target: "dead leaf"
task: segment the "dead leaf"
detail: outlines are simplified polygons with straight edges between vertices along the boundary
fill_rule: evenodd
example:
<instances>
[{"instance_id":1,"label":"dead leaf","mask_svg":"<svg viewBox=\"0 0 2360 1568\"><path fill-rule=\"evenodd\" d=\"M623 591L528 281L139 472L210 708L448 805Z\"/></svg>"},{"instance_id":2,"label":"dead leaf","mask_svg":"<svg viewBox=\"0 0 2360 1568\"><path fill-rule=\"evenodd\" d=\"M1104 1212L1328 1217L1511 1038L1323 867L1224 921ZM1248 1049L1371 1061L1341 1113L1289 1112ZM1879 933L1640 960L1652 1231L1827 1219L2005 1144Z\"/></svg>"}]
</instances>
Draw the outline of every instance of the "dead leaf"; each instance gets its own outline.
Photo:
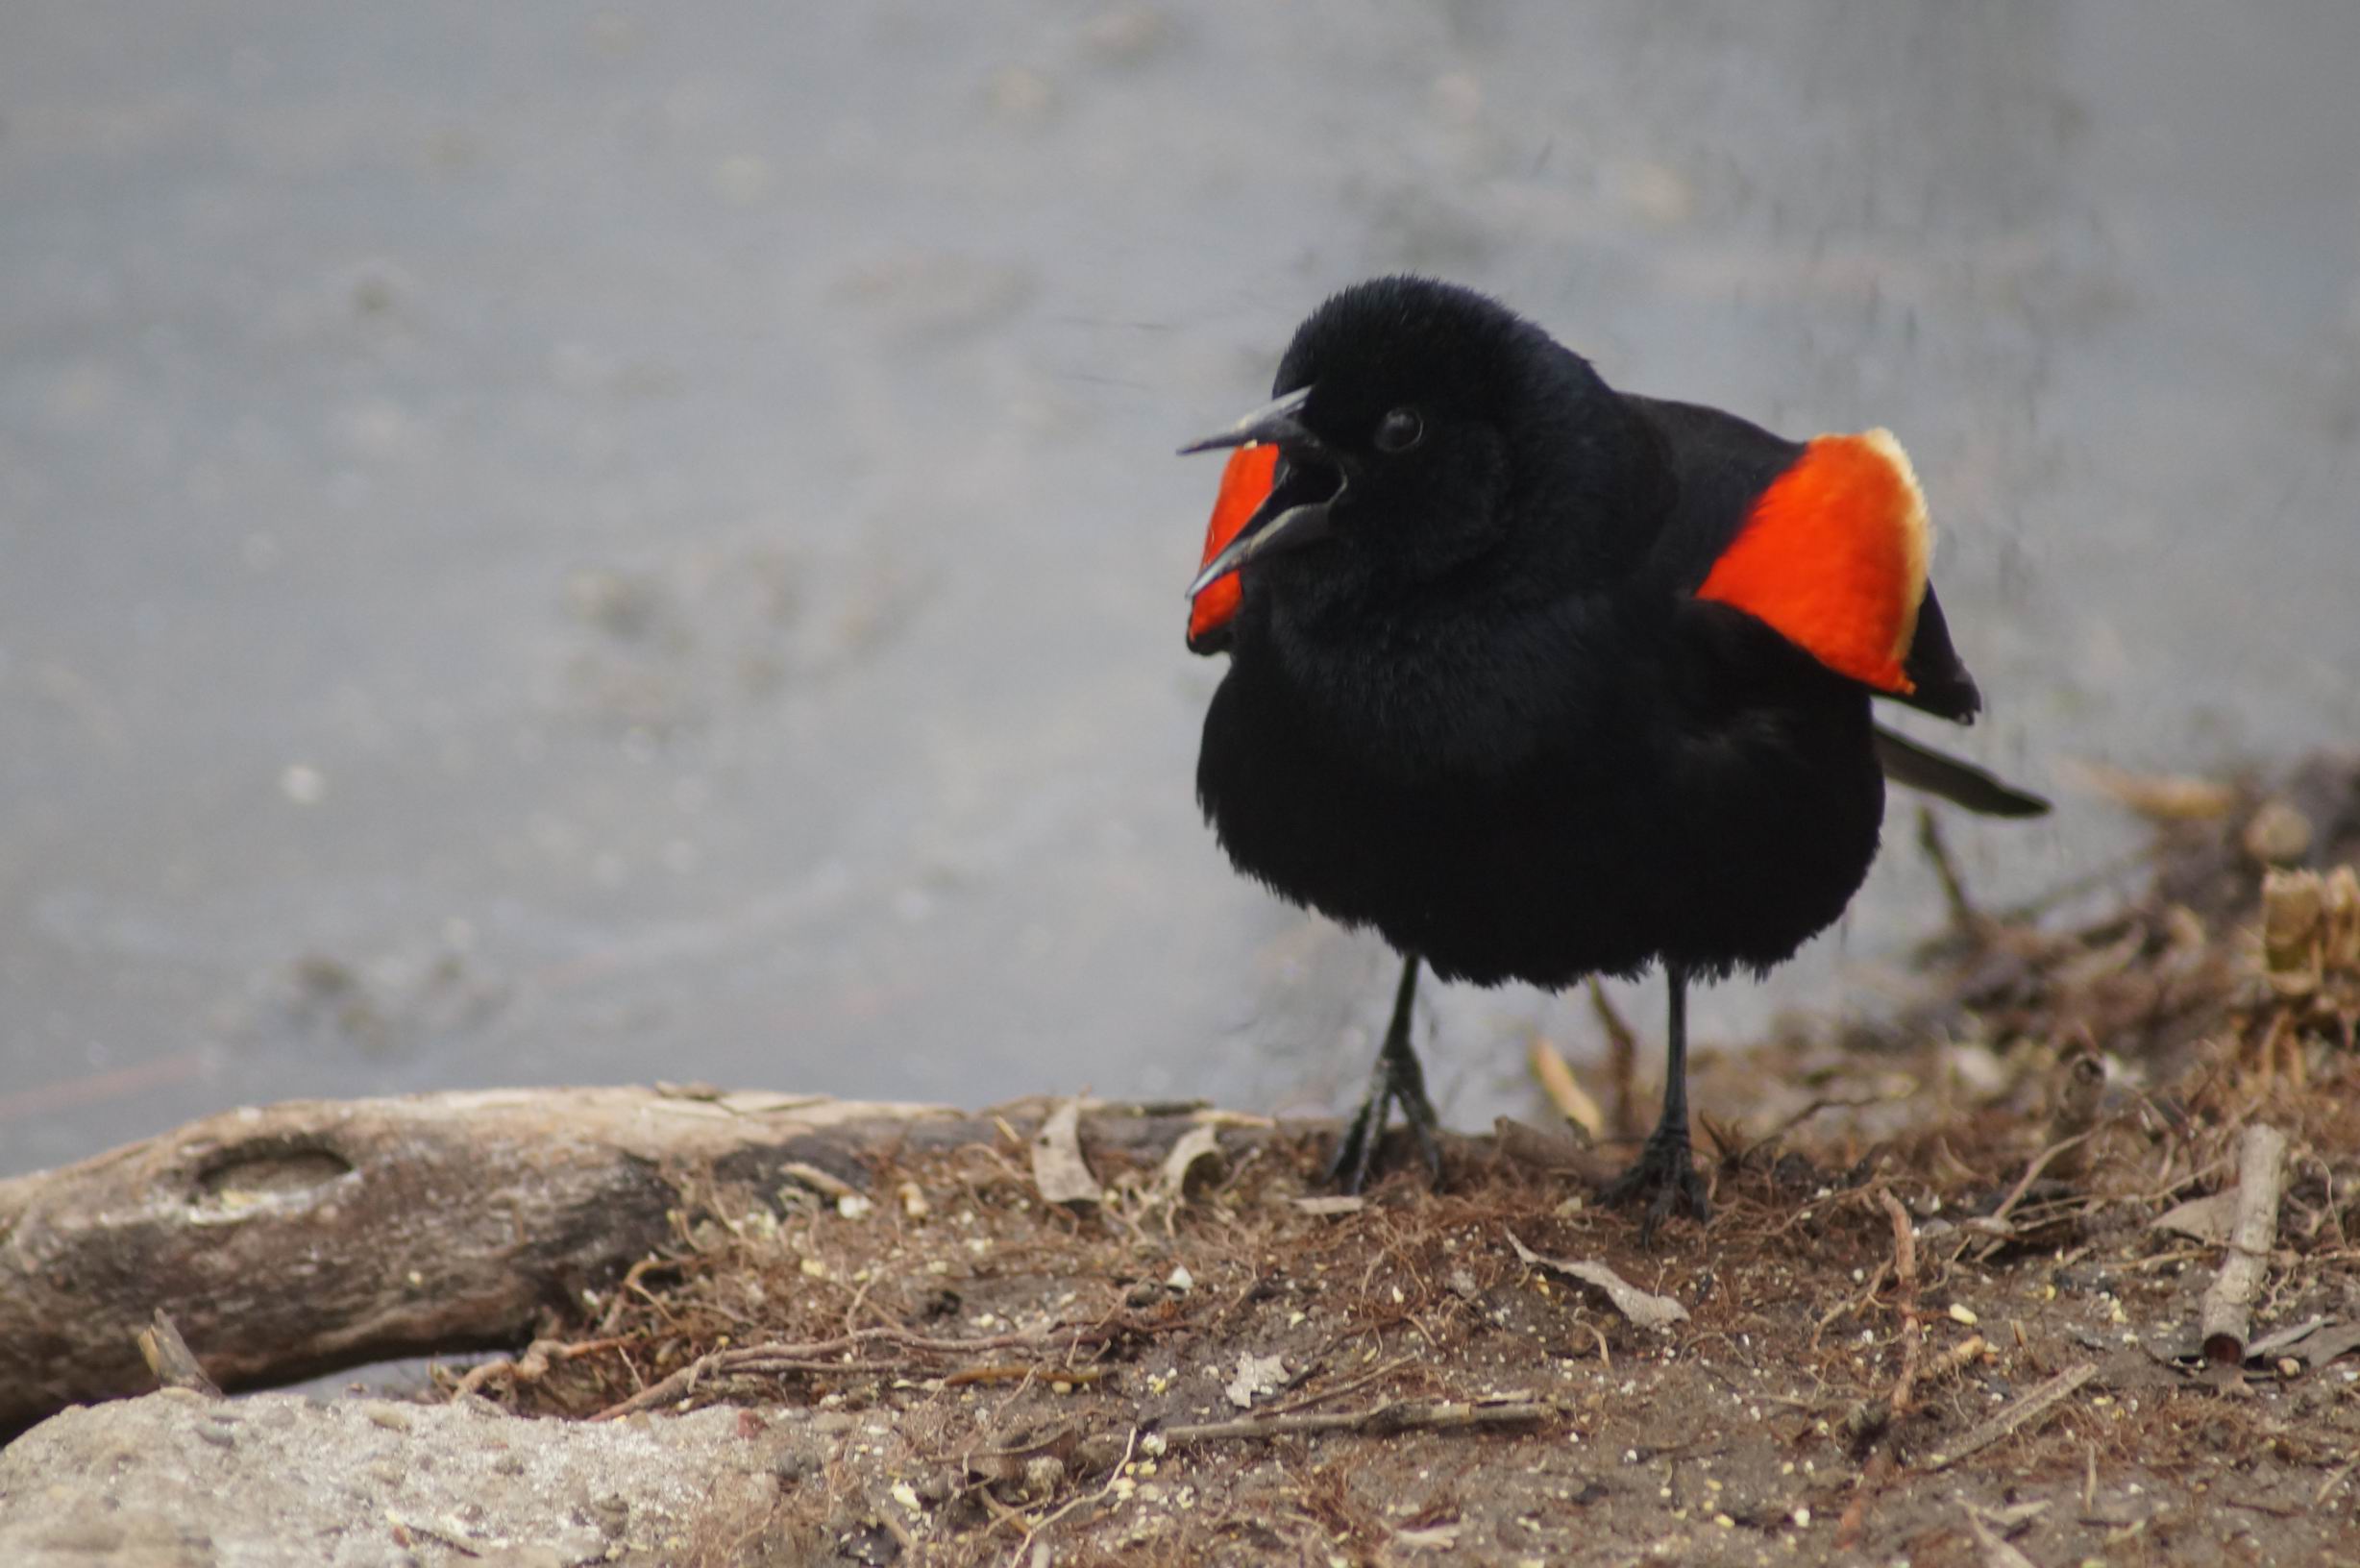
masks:
<instances>
[{"instance_id":1,"label":"dead leaf","mask_svg":"<svg viewBox=\"0 0 2360 1568\"><path fill-rule=\"evenodd\" d=\"M2238 1191L2232 1188L2206 1197L2189 1200L2175 1207L2151 1222L2151 1228L2179 1234L2208 1244L2217 1244L2227 1240L2232 1226Z\"/></svg>"},{"instance_id":2,"label":"dead leaf","mask_svg":"<svg viewBox=\"0 0 2360 1568\"><path fill-rule=\"evenodd\" d=\"M2348 1323L2314 1317L2299 1325L2256 1339L2245 1350L2248 1360L2291 1356L2299 1359L2307 1370L2315 1370L2360 1346L2360 1323Z\"/></svg>"},{"instance_id":3,"label":"dead leaf","mask_svg":"<svg viewBox=\"0 0 2360 1568\"><path fill-rule=\"evenodd\" d=\"M2332 1324L2293 1346L2293 1354L2301 1358L2308 1368L2315 1369L2335 1360L2360 1346L2360 1324Z\"/></svg>"},{"instance_id":4,"label":"dead leaf","mask_svg":"<svg viewBox=\"0 0 2360 1568\"><path fill-rule=\"evenodd\" d=\"M1202 1162L1211 1162L1217 1171L1221 1158L1217 1132L1210 1126L1198 1125L1192 1128L1174 1143L1159 1172L1152 1196L1159 1201L1176 1203L1184 1199L1192 1170Z\"/></svg>"},{"instance_id":5,"label":"dead leaf","mask_svg":"<svg viewBox=\"0 0 2360 1568\"><path fill-rule=\"evenodd\" d=\"M1063 1100L1043 1123L1032 1143L1032 1169L1036 1186L1043 1199L1051 1204L1100 1203L1103 1195L1081 1152L1077 1137L1081 1101L1076 1098Z\"/></svg>"},{"instance_id":6,"label":"dead leaf","mask_svg":"<svg viewBox=\"0 0 2360 1568\"><path fill-rule=\"evenodd\" d=\"M1683 1305L1671 1297L1649 1292L1629 1284L1606 1264L1592 1262L1558 1260L1537 1254L1524 1244L1512 1231L1506 1235L1521 1262L1586 1284L1606 1294L1617 1311L1634 1323L1643 1328L1665 1329L1675 1322L1684 1321L1690 1316Z\"/></svg>"},{"instance_id":7,"label":"dead leaf","mask_svg":"<svg viewBox=\"0 0 2360 1568\"><path fill-rule=\"evenodd\" d=\"M1241 1352L1238 1359L1237 1373L1223 1389L1230 1401L1240 1409L1249 1409L1256 1395L1275 1390L1283 1384L1286 1374L1282 1357L1261 1357Z\"/></svg>"},{"instance_id":8,"label":"dead leaf","mask_svg":"<svg viewBox=\"0 0 2360 1568\"><path fill-rule=\"evenodd\" d=\"M2293 1348L2324 1326L2328 1320L2316 1314L2299 1323L2256 1337L2246 1344L2245 1355L2248 1360L2268 1359Z\"/></svg>"}]
</instances>

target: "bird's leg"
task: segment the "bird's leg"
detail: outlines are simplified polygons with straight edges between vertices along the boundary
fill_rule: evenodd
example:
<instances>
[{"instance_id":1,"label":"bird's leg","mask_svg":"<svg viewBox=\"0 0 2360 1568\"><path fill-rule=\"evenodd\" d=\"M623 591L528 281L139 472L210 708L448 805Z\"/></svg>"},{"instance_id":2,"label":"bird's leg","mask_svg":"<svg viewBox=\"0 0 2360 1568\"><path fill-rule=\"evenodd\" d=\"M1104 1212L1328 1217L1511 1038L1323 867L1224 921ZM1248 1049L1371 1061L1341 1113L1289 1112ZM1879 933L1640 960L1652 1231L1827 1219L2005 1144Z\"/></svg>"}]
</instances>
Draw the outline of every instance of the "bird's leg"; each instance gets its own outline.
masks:
<instances>
[{"instance_id":1,"label":"bird's leg","mask_svg":"<svg viewBox=\"0 0 2360 1568\"><path fill-rule=\"evenodd\" d=\"M1685 1074L1685 994L1687 976L1683 966L1665 965L1669 1000L1667 1065L1662 1112L1637 1161L1605 1189L1604 1200L1613 1205L1645 1199L1641 1222L1642 1240L1650 1240L1657 1226L1677 1209L1684 1208L1701 1225L1709 1215L1705 1183L1694 1167L1689 1130Z\"/></svg>"},{"instance_id":2,"label":"bird's leg","mask_svg":"<svg viewBox=\"0 0 2360 1568\"><path fill-rule=\"evenodd\" d=\"M1339 1143L1326 1177L1346 1193L1359 1193L1365 1185L1393 1105L1399 1105L1411 1128L1432 1179L1438 1185L1441 1178L1441 1157L1436 1135L1439 1120L1426 1093L1421 1066L1410 1042L1414 994L1420 958L1407 954L1390 1022L1371 1072L1367 1094Z\"/></svg>"}]
</instances>

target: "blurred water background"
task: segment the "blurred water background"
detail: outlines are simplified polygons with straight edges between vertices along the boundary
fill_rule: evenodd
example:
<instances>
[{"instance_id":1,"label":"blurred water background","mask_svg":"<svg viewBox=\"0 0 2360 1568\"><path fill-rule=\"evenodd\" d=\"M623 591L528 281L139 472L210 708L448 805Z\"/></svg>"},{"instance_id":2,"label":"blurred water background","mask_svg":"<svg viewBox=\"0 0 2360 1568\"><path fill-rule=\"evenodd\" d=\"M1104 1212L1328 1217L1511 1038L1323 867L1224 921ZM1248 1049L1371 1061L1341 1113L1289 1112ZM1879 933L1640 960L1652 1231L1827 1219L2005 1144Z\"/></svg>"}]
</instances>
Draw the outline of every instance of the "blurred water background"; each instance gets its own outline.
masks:
<instances>
[{"instance_id":1,"label":"blurred water background","mask_svg":"<svg viewBox=\"0 0 2360 1568\"><path fill-rule=\"evenodd\" d=\"M1420 268L1498 291L1635 389L1724 404L1794 434L1891 425L1935 498L1943 597L1992 710L1960 746L2062 799L2047 824L1954 827L1965 871L1994 900L2028 894L2118 860L2139 833L2065 765L2215 770L2360 733L2355 443L2360 421L2360 6L2171 0L1485 3L1064 3L346 6L14 0L0 12L0 1173L61 1162L240 1101L515 1083L676 1080L969 1102L1078 1087L1311 1112L1353 1097L1390 992L1382 946L1279 905L1226 868L1191 799L1195 729L1219 668L1182 651L1183 599L1218 465L1171 452L1258 400L1291 324L1329 289L1376 271ZM1727 1038L1779 1006L1874 1008L1879 968L1940 921L1932 878L1896 841L1847 921L1768 987L1722 986L1699 1001L1699 1039ZM1454 1122L1527 1107L1519 1045L1537 1028L1586 1056L1597 1039L1581 999L1454 988L1433 993L1435 1088ZM1660 1006L1651 986L1624 995L1652 1038Z\"/></svg>"}]
</instances>

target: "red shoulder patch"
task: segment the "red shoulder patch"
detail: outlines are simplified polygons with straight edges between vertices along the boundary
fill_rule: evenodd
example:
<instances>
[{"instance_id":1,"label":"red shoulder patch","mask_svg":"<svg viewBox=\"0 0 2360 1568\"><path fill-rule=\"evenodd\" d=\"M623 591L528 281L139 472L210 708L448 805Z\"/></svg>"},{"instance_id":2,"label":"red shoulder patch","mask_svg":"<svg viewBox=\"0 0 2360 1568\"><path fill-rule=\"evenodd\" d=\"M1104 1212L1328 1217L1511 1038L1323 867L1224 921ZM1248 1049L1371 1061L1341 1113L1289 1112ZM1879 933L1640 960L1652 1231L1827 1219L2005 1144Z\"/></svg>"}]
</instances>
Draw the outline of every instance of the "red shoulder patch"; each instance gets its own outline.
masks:
<instances>
[{"instance_id":1,"label":"red shoulder patch","mask_svg":"<svg viewBox=\"0 0 2360 1568\"><path fill-rule=\"evenodd\" d=\"M1931 536L1923 496L1906 453L1889 431L1880 429L1858 434L1817 436L1756 502L1737 534L1695 595L1744 610L1767 624L1831 669L1881 692L1907 694L1915 689L1903 668L1925 595Z\"/></svg>"},{"instance_id":2,"label":"red shoulder patch","mask_svg":"<svg viewBox=\"0 0 2360 1568\"><path fill-rule=\"evenodd\" d=\"M1200 569L1230 543L1271 492L1279 451L1275 444L1260 443L1235 449L1226 463L1207 532ZM1239 605L1242 594L1237 575L1233 573L1206 586L1192 600L1187 638L1192 650L1204 652L1216 650L1205 643L1228 625Z\"/></svg>"}]
</instances>

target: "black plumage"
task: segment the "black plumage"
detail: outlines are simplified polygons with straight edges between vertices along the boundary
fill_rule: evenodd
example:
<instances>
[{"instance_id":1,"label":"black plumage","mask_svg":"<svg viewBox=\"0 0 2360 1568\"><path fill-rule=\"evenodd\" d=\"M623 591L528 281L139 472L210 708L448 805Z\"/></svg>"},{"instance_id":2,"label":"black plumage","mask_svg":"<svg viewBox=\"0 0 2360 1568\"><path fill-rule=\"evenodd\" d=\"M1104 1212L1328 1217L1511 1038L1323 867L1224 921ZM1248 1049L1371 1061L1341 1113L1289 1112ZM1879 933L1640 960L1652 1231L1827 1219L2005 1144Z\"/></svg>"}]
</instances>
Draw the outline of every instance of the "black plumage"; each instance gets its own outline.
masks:
<instances>
[{"instance_id":1,"label":"black plumage","mask_svg":"<svg viewBox=\"0 0 2360 1568\"><path fill-rule=\"evenodd\" d=\"M1390 1104L1400 1103L1433 1162L1432 1119L1407 1032L1418 964L1446 978L1561 987L1593 973L1631 975L1660 963L1671 980L1672 1024L1664 1118L1617 1194L1649 1198L1648 1224L1678 1206L1705 1213L1689 1149L1684 1090L1684 983L1776 965L1839 917L1877 851L1886 772L1980 809L2021 815L2041 802L1875 725L1870 692L1743 608L1696 596L1767 488L1805 449L1713 408L1619 394L1537 327L1478 294L1423 279L1386 279L1340 292L1302 324L1277 369L1274 404L1201 447L1273 442L1281 453L1269 496L1197 586L1238 570L1242 593L1233 615L1192 646L1226 648L1232 660L1205 720L1196 791L1234 863L1287 898L1380 932L1405 958L1402 983L1368 1100L1338 1151L1337 1173L1352 1188L1364 1182ZM1980 701L1929 586L1904 660L1914 706L1967 723Z\"/></svg>"}]
</instances>

